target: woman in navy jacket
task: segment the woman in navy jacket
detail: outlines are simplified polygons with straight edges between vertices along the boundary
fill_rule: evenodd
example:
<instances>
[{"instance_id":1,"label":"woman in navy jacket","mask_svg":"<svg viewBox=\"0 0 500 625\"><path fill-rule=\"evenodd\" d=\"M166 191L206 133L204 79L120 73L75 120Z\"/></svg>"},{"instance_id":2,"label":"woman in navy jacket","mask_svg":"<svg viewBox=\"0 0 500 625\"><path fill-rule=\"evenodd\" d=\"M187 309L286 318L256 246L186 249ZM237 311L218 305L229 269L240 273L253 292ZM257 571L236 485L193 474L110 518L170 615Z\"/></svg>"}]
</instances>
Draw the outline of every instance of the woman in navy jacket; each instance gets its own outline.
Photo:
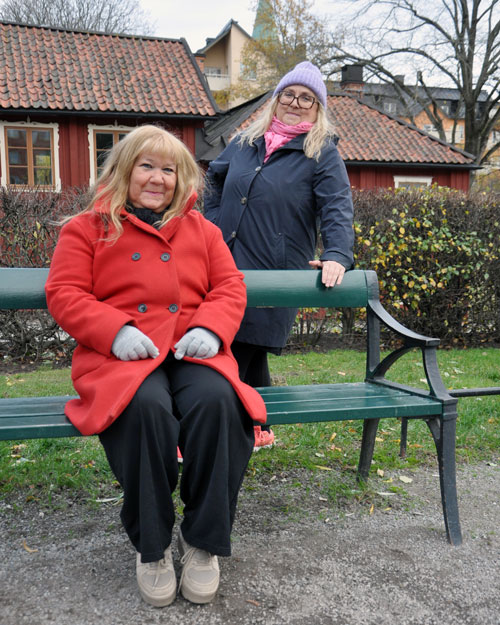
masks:
<instances>
[{"instance_id":1,"label":"woman in navy jacket","mask_svg":"<svg viewBox=\"0 0 500 625\"><path fill-rule=\"evenodd\" d=\"M260 118L229 144L216 160L211 162L207 173L208 183L205 200L205 216L220 228L239 269L302 269L311 266L322 270L322 280L327 288L341 283L343 274L353 264L353 209L349 182L344 164L337 150L335 133L326 111L326 89L320 71L312 63L302 62L281 79L268 106ZM248 308L231 349L238 362L241 379L252 386L266 386L271 384L266 352L279 353L285 345L297 311L289 308L274 309ZM272 445L275 435L268 429L255 428L255 448ZM324 250L319 260L314 260L319 225Z\"/></svg>"}]
</instances>

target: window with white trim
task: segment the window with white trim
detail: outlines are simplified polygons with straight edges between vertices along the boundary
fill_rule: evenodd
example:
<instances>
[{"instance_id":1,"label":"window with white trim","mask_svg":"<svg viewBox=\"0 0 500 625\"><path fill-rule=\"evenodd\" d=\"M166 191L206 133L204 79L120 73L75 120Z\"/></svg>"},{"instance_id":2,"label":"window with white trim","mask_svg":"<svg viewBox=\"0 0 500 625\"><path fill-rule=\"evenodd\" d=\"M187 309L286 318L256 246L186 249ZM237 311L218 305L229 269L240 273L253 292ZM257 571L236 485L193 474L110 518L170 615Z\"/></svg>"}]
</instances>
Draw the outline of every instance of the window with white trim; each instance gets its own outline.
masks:
<instances>
[{"instance_id":1,"label":"window with white trim","mask_svg":"<svg viewBox=\"0 0 500 625\"><path fill-rule=\"evenodd\" d=\"M29 188L45 190L60 190L59 166L57 154L58 140L58 128L56 124L42 124L22 122L15 124L0 121L1 131L0 145L2 174L0 182L2 186L18 188Z\"/></svg>"},{"instance_id":2,"label":"window with white trim","mask_svg":"<svg viewBox=\"0 0 500 625\"><path fill-rule=\"evenodd\" d=\"M400 176L394 175L394 188L411 188L418 187L431 186L432 182L432 177L420 176Z\"/></svg>"},{"instance_id":3,"label":"window with white trim","mask_svg":"<svg viewBox=\"0 0 500 625\"><path fill-rule=\"evenodd\" d=\"M106 157L110 149L130 132L133 128L122 126L103 126L89 125L90 170L90 183L93 184L101 172Z\"/></svg>"}]
</instances>

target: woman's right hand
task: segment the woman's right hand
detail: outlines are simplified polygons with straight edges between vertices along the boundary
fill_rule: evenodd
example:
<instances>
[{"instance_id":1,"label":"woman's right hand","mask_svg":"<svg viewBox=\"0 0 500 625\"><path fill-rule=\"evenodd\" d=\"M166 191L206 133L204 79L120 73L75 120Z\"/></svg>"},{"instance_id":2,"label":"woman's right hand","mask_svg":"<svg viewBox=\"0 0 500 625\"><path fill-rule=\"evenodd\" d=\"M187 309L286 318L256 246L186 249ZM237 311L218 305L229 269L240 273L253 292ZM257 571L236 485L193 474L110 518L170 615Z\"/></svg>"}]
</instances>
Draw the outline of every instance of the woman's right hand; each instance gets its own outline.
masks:
<instances>
[{"instance_id":1,"label":"woman's right hand","mask_svg":"<svg viewBox=\"0 0 500 625\"><path fill-rule=\"evenodd\" d=\"M150 338L134 326L128 325L124 325L117 333L111 347L111 351L119 360L126 361L150 358L155 358L159 355L159 351Z\"/></svg>"}]
</instances>

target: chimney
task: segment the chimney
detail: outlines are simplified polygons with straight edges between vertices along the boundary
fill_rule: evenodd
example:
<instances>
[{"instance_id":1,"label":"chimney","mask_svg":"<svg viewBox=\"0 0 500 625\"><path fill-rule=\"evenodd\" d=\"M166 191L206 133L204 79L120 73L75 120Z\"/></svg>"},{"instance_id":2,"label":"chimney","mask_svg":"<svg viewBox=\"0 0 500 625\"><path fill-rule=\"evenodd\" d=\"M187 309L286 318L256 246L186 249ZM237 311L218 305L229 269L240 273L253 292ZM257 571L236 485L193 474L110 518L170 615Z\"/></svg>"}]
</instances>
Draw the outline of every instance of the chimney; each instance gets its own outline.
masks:
<instances>
[{"instance_id":1,"label":"chimney","mask_svg":"<svg viewBox=\"0 0 500 625\"><path fill-rule=\"evenodd\" d=\"M405 79L405 75L401 74L394 76L394 82L403 84L404 86Z\"/></svg>"},{"instance_id":2,"label":"chimney","mask_svg":"<svg viewBox=\"0 0 500 625\"><path fill-rule=\"evenodd\" d=\"M340 85L341 89L359 97L362 96L364 83L363 78L363 65L354 64L352 65L346 65L342 67L342 75Z\"/></svg>"}]
</instances>

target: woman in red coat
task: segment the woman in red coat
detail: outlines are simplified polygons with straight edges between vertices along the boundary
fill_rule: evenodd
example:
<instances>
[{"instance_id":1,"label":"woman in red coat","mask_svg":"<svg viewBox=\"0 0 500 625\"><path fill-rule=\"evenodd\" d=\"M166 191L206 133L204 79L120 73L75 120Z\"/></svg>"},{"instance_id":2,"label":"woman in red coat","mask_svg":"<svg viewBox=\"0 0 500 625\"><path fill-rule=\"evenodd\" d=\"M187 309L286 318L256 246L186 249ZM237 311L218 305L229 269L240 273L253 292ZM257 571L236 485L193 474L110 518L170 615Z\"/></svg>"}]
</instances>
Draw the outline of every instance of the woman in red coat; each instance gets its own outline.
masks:
<instances>
[{"instance_id":1,"label":"woman in red coat","mask_svg":"<svg viewBox=\"0 0 500 625\"><path fill-rule=\"evenodd\" d=\"M246 295L244 282L218 229L193 208L201 181L198 167L186 147L171 134L155 126L141 126L126 136L110 152L89 207L65 223L52 260L46 291L49 310L62 328L75 338L78 344L73 356L72 379L80 398L67 403L67 416L83 435L98 434L111 466L125 493L121 519L137 552L136 567L139 590L145 600L155 606L169 605L175 598L177 586L171 547L175 513L172 498L178 479L177 445L185 458L179 490L185 506L178 541L183 566L179 589L186 598L198 604L212 600L220 583L217 556L230 556L230 534L235 513L237 496L253 446L253 420L265 422L265 406L259 394L239 380L237 363L229 349L245 311Z\"/></svg>"}]
</instances>

